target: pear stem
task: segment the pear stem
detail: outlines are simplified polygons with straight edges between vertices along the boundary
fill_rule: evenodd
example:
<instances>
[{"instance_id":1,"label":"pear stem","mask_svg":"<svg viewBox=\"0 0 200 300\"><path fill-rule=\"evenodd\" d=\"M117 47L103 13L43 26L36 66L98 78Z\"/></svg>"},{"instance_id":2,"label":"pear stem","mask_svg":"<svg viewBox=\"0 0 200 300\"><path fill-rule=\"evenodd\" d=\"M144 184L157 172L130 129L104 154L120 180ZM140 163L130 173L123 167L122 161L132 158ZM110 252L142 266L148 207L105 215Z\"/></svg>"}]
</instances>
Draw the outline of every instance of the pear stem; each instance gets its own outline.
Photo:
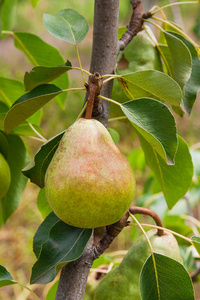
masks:
<instances>
[{"instance_id":1,"label":"pear stem","mask_svg":"<svg viewBox=\"0 0 200 300\"><path fill-rule=\"evenodd\" d=\"M100 93L100 91L102 87L102 81L100 78L100 74L96 72L90 76L89 77L89 83L85 84L86 87L88 92L87 105L85 117L87 119L91 119L93 110L93 108L95 100ZM97 100L98 102L98 99Z\"/></svg>"},{"instance_id":2,"label":"pear stem","mask_svg":"<svg viewBox=\"0 0 200 300\"><path fill-rule=\"evenodd\" d=\"M147 215L153 218L157 226L161 227L157 229L157 235L161 236L164 235L164 231L162 222L158 215L153 211L147 208L135 206L130 206L129 211L132 215L138 214L142 214Z\"/></svg>"}]
</instances>

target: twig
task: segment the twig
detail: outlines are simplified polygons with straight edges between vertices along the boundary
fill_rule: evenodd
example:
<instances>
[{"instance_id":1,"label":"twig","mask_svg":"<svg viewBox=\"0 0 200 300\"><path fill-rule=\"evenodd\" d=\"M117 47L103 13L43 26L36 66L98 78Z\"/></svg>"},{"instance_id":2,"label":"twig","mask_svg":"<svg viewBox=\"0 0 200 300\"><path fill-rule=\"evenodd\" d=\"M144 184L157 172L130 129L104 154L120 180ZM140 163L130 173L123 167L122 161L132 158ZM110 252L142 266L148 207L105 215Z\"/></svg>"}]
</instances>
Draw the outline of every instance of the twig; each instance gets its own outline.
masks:
<instances>
[{"instance_id":1,"label":"twig","mask_svg":"<svg viewBox=\"0 0 200 300\"><path fill-rule=\"evenodd\" d=\"M153 211L147 208L135 206L131 206L129 209L129 212L133 215L138 214L142 214L147 215L153 218L156 224L156 225L160 227L157 232L157 235L162 236L164 233L162 222L157 214Z\"/></svg>"}]
</instances>

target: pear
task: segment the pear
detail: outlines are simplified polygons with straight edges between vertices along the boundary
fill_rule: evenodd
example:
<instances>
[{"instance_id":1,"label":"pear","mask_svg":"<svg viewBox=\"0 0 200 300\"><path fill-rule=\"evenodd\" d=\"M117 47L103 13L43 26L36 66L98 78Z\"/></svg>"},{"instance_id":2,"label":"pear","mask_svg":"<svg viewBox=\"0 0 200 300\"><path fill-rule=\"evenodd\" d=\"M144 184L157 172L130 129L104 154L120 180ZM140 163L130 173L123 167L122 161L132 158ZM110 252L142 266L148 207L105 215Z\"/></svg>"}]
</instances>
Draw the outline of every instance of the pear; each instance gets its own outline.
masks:
<instances>
[{"instance_id":1,"label":"pear","mask_svg":"<svg viewBox=\"0 0 200 300\"><path fill-rule=\"evenodd\" d=\"M131 300L129 299L139 300L141 299L140 295L139 286L139 279L140 273L144 263L151 253L149 246L144 236L142 236L134 243L125 256L120 264L109 272L102 280L97 287L95 294L94 300ZM147 233L154 251L155 252L169 257L176 260L182 264L182 261L179 249L178 244L174 236L170 233L166 233L161 236L156 235L156 230L151 230L147 232Z\"/></svg>"},{"instance_id":2,"label":"pear","mask_svg":"<svg viewBox=\"0 0 200 300\"><path fill-rule=\"evenodd\" d=\"M105 226L115 223L124 215L132 202L134 198L135 190L135 180L133 171L127 159L122 155L117 147L114 143L107 129L98 121L94 119L85 119L81 118L68 128L62 138L56 152L53 157L48 167L45 177L45 191L48 202L55 214L63 221L72 226L83 228L93 228Z\"/></svg>"},{"instance_id":3,"label":"pear","mask_svg":"<svg viewBox=\"0 0 200 300\"><path fill-rule=\"evenodd\" d=\"M4 197L8 190L10 185L11 179L10 167L9 166L7 162L2 153L0 153L0 199Z\"/></svg>"}]
</instances>

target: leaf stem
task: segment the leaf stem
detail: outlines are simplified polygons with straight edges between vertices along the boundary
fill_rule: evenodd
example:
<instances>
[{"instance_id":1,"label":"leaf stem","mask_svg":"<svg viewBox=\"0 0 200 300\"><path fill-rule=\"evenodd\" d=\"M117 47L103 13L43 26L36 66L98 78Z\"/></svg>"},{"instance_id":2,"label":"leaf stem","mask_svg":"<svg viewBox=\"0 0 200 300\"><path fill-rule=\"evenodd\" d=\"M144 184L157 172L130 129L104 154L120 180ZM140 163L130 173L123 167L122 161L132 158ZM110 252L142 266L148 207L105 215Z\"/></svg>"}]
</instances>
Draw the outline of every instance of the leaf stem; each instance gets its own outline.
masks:
<instances>
[{"instance_id":1,"label":"leaf stem","mask_svg":"<svg viewBox=\"0 0 200 300\"><path fill-rule=\"evenodd\" d=\"M160 18L156 17L152 17L152 19L162 22L170 26L177 31L182 35L193 44L196 49L200 48L199 47L193 40L180 29L176 26L170 22L166 20L164 20Z\"/></svg>"},{"instance_id":2,"label":"leaf stem","mask_svg":"<svg viewBox=\"0 0 200 300\"><path fill-rule=\"evenodd\" d=\"M31 123L28 123L28 124L30 127L42 141L45 142L48 140L44 138L34 127Z\"/></svg>"},{"instance_id":3,"label":"leaf stem","mask_svg":"<svg viewBox=\"0 0 200 300\"><path fill-rule=\"evenodd\" d=\"M122 105L118 102L112 99L105 97L101 95L98 95L98 97L105 100L115 104L121 107Z\"/></svg>"},{"instance_id":4,"label":"leaf stem","mask_svg":"<svg viewBox=\"0 0 200 300\"><path fill-rule=\"evenodd\" d=\"M81 71L85 73L89 76L93 74L84 69L82 69L79 67L71 67L71 69L77 70Z\"/></svg>"},{"instance_id":5,"label":"leaf stem","mask_svg":"<svg viewBox=\"0 0 200 300\"><path fill-rule=\"evenodd\" d=\"M155 272L156 282L158 290L158 299L160 299L160 292L159 287L158 276L157 271L155 258L152 246L150 241L145 231L134 215L133 215L130 213L129 213L131 217L136 223L141 230L145 237L149 246L151 252L154 268ZM161 226L160 229L161 227L163 231L163 229Z\"/></svg>"},{"instance_id":6,"label":"leaf stem","mask_svg":"<svg viewBox=\"0 0 200 300\"><path fill-rule=\"evenodd\" d=\"M152 15L153 15L158 12L166 8L177 5L190 4L197 4L200 2L198 1L186 1L184 2L177 2L168 4L164 6L160 7L154 11L150 13L152 13Z\"/></svg>"},{"instance_id":7,"label":"leaf stem","mask_svg":"<svg viewBox=\"0 0 200 300\"><path fill-rule=\"evenodd\" d=\"M122 120L127 119L127 116L120 116L122 117L111 118L107 121L109 122L116 121L118 121Z\"/></svg>"},{"instance_id":8,"label":"leaf stem","mask_svg":"<svg viewBox=\"0 0 200 300\"><path fill-rule=\"evenodd\" d=\"M82 109L81 110L81 111L78 116L76 120L78 120L80 117L81 119L81 117L87 106L87 102L86 101Z\"/></svg>"},{"instance_id":9,"label":"leaf stem","mask_svg":"<svg viewBox=\"0 0 200 300\"><path fill-rule=\"evenodd\" d=\"M191 244L193 244L191 240L188 238L178 233L164 227L156 226L158 225L154 225L142 223L140 225L147 227L150 227L159 229L163 229L165 231L172 233L172 234L177 236L183 239ZM135 226L135 224L128 224L131 226Z\"/></svg>"},{"instance_id":10,"label":"leaf stem","mask_svg":"<svg viewBox=\"0 0 200 300\"><path fill-rule=\"evenodd\" d=\"M161 55L164 62L166 66L170 76L172 77L172 74L168 63L159 45L155 39L154 41L148 32L148 30L146 28L145 23L144 25L143 23L144 27L146 33L155 45L157 48L160 54ZM156 24L150 21L148 22L155 25L156 25Z\"/></svg>"},{"instance_id":11,"label":"leaf stem","mask_svg":"<svg viewBox=\"0 0 200 300\"><path fill-rule=\"evenodd\" d=\"M78 48L78 47L79 46L75 45L77 56L79 64L83 79L85 85L86 81L84 75L84 73L81 62L79 53Z\"/></svg>"},{"instance_id":12,"label":"leaf stem","mask_svg":"<svg viewBox=\"0 0 200 300\"><path fill-rule=\"evenodd\" d=\"M76 91L86 90L86 88L85 87L82 87L78 88L74 88L64 89L63 92Z\"/></svg>"},{"instance_id":13,"label":"leaf stem","mask_svg":"<svg viewBox=\"0 0 200 300\"><path fill-rule=\"evenodd\" d=\"M34 293L31 289L24 285L18 282L17 282L20 286L26 289L33 295L34 295L37 300L40 300L38 296L37 297L36 293Z\"/></svg>"}]
</instances>

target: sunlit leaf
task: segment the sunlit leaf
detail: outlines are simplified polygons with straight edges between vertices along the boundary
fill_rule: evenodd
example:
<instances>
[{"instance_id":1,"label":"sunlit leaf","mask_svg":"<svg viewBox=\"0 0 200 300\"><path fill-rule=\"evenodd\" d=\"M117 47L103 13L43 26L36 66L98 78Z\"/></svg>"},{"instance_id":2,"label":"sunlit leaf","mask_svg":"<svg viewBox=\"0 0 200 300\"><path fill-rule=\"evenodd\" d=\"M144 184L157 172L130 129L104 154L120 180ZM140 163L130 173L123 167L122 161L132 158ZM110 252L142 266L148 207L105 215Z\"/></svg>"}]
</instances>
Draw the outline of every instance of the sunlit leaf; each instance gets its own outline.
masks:
<instances>
[{"instance_id":1,"label":"sunlit leaf","mask_svg":"<svg viewBox=\"0 0 200 300\"><path fill-rule=\"evenodd\" d=\"M140 98L142 99L137 99L124 103L121 107L123 111L129 119L131 123L142 136L151 144L153 151L157 151L166 163L167 162L173 164L177 148L177 143L176 128L174 118L167 107L162 103L153 99L149 98Z\"/></svg>"},{"instance_id":2,"label":"sunlit leaf","mask_svg":"<svg viewBox=\"0 0 200 300\"><path fill-rule=\"evenodd\" d=\"M182 41L189 50L192 58L192 71L189 79L186 84L184 88L184 92L183 101L185 109L188 114L190 114L193 106L197 97L197 94L200 89L200 60L198 56L197 50L195 48L190 42L190 41L185 38L181 35L173 32L174 33L170 33L175 36Z\"/></svg>"},{"instance_id":3,"label":"sunlit leaf","mask_svg":"<svg viewBox=\"0 0 200 300\"><path fill-rule=\"evenodd\" d=\"M37 36L33 34L22 32L14 32L12 34L15 39L15 46L25 54L34 66L38 66L39 65L49 67L61 65L65 63L64 59L60 53L59 50L47 43ZM68 74L66 73L61 76L53 81L53 84L58 85L62 89L68 88L69 83ZM60 94L55 98L61 108L65 108L64 107L65 100L67 95L65 94Z\"/></svg>"},{"instance_id":4,"label":"sunlit leaf","mask_svg":"<svg viewBox=\"0 0 200 300\"><path fill-rule=\"evenodd\" d=\"M0 97L1 101L5 103L10 107L16 100L18 98L24 93L24 87L22 82L8 78L0 77Z\"/></svg>"},{"instance_id":5,"label":"sunlit leaf","mask_svg":"<svg viewBox=\"0 0 200 300\"><path fill-rule=\"evenodd\" d=\"M32 115L52 99L58 95L59 94L63 92L63 90L52 84L46 84L36 87L36 88L20 97L13 105L7 114L4 122L4 126L6 133L9 133L17 126L22 122Z\"/></svg>"},{"instance_id":6,"label":"sunlit leaf","mask_svg":"<svg viewBox=\"0 0 200 300\"><path fill-rule=\"evenodd\" d=\"M165 31L164 34L167 41L167 42L173 65L172 72L173 78L177 81L181 88L183 88L186 83L189 79L191 74L192 66L192 60L190 52L183 42L178 38L176 37L170 32Z\"/></svg>"},{"instance_id":7,"label":"sunlit leaf","mask_svg":"<svg viewBox=\"0 0 200 300\"><path fill-rule=\"evenodd\" d=\"M68 60L66 63L66 64L55 67L48 67L38 66L33 68L30 72L26 72L24 78L24 83L26 92L27 91L34 89L37 86L43 84L48 83L52 81L60 76L66 72L71 69L71 64Z\"/></svg>"},{"instance_id":8,"label":"sunlit leaf","mask_svg":"<svg viewBox=\"0 0 200 300\"><path fill-rule=\"evenodd\" d=\"M8 0L4 1L2 0L0 3L0 29L3 30L12 30L14 26L16 19L17 1L18 0Z\"/></svg>"},{"instance_id":9,"label":"sunlit leaf","mask_svg":"<svg viewBox=\"0 0 200 300\"><path fill-rule=\"evenodd\" d=\"M121 77L117 78L120 82L127 96L131 99L146 97L150 97L159 99L165 101L174 105L180 105L182 97L182 92L179 85L174 81L171 77L164 73L156 70L146 70L144 71L139 71L125 75Z\"/></svg>"},{"instance_id":10,"label":"sunlit leaf","mask_svg":"<svg viewBox=\"0 0 200 300\"><path fill-rule=\"evenodd\" d=\"M77 12L72 9L65 9L53 15L49 14L50 13L45 13L43 17L43 22L48 32L52 34L55 37L59 39L69 43L76 44L80 43L85 37L88 33L89 27L88 23L84 17Z\"/></svg>"},{"instance_id":11,"label":"sunlit leaf","mask_svg":"<svg viewBox=\"0 0 200 300\"><path fill-rule=\"evenodd\" d=\"M53 285L53 287L52 285L48 292L45 300L50 300L55 299L58 286L59 280L57 280Z\"/></svg>"},{"instance_id":12,"label":"sunlit leaf","mask_svg":"<svg viewBox=\"0 0 200 300\"><path fill-rule=\"evenodd\" d=\"M31 0L32 6L35 7L36 7L36 6L39 1L40 0Z\"/></svg>"},{"instance_id":13,"label":"sunlit leaf","mask_svg":"<svg viewBox=\"0 0 200 300\"><path fill-rule=\"evenodd\" d=\"M0 287L3 287L4 286L16 284L17 282L14 280L13 279L10 273L1 265L0 266Z\"/></svg>"},{"instance_id":14,"label":"sunlit leaf","mask_svg":"<svg viewBox=\"0 0 200 300\"><path fill-rule=\"evenodd\" d=\"M48 238L42 245L41 251L38 259L34 265L32 269L31 283L45 284L52 281L55 277L61 268L67 263L74 260L78 259L81 255L92 233L92 229L84 229L73 227L59 220L51 229Z\"/></svg>"},{"instance_id":15,"label":"sunlit leaf","mask_svg":"<svg viewBox=\"0 0 200 300\"><path fill-rule=\"evenodd\" d=\"M44 143L36 154L34 160L27 166L22 170L22 173L29 178L30 178L31 182L35 183L36 184L41 188L45 187L44 186L44 180L46 171L51 160L55 152L64 133L65 132L62 132L45 143L45 145Z\"/></svg>"},{"instance_id":16,"label":"sunlit leaf","mask_svg":"<svg viewBox=\"0 0 200 300\"><path fill-rule=\"evenodd\" d=\"M194 236L191 238L191 240L199 255L200 255L200 237Z\"/></svg>"},{"instance_id":17,"label":"sunlit leaf","mask_svg":"<svg viewBox=\"0 0 200 300\"><path fill-rule=\"evenodd\" d=\"M191 156L187 144L180 136L178 142L178 147L177 152L175 158L175 165L167 165L160 156L144 138L140 134L139 136L142 147L144 151L147 164L151 169L154 172L155 176L160 184L166 200L169 209L171 209L177 202L180 199L185 195L191 185L193 173L193 166Z\"/></svg>"},{"instance_id":18,"label":"sunlit leaf","mask_svg":"<svg viewBox=\"0 0 200 300\"><path fill-rule=\"evenodd\" d=\"M182 299L194 300L194 292L192 282L190 277L184 266L178 262L166 256L160 254L154 253L155 266L153 262L152 255L146 261L141 272L140 279L140 291L142 300L159 300L163 299L168 300L184 300Z\"/></svg>"},{"instance_id":19,"label":"sunlit leaf","mask_svg":"<svg viewBox=\"0 0 200 300\"><path fill-rule=\"evenodd\" d=\"M49 205L45 195L45 189L41 189L38 194L37 201L37 206L39 210L42 215L43 218L45 218L50 214L52 210Z\"/></svg>"}]
</instances>

